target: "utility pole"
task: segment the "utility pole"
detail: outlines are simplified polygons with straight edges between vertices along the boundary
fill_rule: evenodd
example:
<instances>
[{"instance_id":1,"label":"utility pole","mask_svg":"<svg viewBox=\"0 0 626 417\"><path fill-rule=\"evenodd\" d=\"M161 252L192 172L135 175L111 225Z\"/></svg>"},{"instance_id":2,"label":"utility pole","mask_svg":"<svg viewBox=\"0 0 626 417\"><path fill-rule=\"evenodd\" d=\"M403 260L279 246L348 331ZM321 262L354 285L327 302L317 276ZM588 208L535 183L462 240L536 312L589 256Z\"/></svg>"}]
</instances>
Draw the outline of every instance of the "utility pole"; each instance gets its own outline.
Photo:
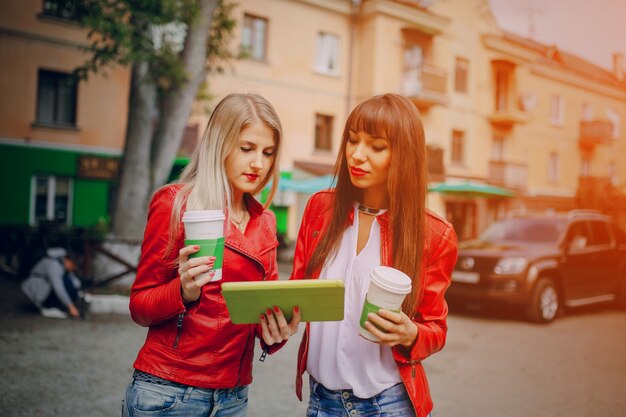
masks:
<instances>
[{"instance_id":1,"label":"utility pole","mask_svg":"<svg viewBox=\"0 0 626 417\"><path fill-rule=\"evenodd\" d=\"M535 6L531 5L528 1L525 1L526 6L522 9L528 13L528 27L529 25L528 33L528 37L533 40L535 36L535 31L536 27L535 26L536 22L535 19L537 15L541 14L542 10L540 7Z\"/></svg>"}]
</instances>

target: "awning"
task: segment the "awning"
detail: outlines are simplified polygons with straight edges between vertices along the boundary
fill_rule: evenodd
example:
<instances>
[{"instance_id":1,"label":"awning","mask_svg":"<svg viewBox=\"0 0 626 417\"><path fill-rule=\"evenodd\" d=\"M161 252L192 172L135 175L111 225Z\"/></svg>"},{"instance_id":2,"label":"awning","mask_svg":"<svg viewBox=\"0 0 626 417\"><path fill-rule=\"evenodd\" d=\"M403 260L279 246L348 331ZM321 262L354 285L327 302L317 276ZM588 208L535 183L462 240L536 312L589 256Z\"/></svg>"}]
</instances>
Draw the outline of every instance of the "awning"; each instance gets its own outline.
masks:
<instances>
[{"instance_id":1,"label":"awning","mask_svg":"<svg viewBox=\"0 0 626 417\"><path fill-rule=\"evenodd\" d=\"M305 179L301 179L279 178L278 191L290 191L308 194L312 194L321 190L327 189L333 186L333 175L326 175L317 177ZM271 187L271 181L267 187Z\"/></svg>"},{"instance_id":2,"label":"awning","mask_svg":"<svg viewBox=\"0 0 626 417\"><path fill-rule=\"evenodd\" d=\"M443 182L429 187L428 191L435 192L468 198L509 198L514 196L515 194L509 190L491 185L471 182L453 183L449 183Z\"/></svg>"}]
</instances>

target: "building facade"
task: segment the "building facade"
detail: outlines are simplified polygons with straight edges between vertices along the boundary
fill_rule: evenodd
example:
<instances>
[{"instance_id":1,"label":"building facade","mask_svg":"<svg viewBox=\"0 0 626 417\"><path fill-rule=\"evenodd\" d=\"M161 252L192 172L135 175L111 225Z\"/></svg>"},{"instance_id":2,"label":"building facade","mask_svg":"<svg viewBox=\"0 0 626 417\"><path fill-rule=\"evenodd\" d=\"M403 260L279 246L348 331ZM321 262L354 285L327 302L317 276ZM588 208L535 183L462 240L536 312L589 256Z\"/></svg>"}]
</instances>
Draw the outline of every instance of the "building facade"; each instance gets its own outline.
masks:
<instances>
[{"instance_id":1,"label":"building facade","mask_svg":"<svg viewBox=\"0 0 626 417\"><path fill-rule=\"evenodd\" d=\"M562 210L594 206L589 184L609 184L614 192L623 194L626 181L626 136L623 126L626 115L626 88L622 58L616 54L614 69L603 69L566 52L500 30L486 0L409 1L399 0L241 0L235 11L238 26L232 49L241 58L233 63L232 70L209 78L210 90L218 99L233 91L254 91L266 96L276 107L286 132L280 168L298 178L331 172L345 120L354 104L377 93L394 92L410 97L423 117L429 151L430 183L465 184L499 187L514 194L510 197L474 191L429 193L429 207L452 221L462 239L474 237L494 220L513 210ZM299 194L286 199L291 209L288 235L293 238L307 196ZM204 125L206 117L199 112L192 118Z\"/></svg>"},{"instance_id":2,"label":"building facade","mask_svg":"<svg viewBox=\"0 0 626 417\"><path fill-rule=\"evenodd\" d=\"M0 82L2 94L0 98L0 191L5 197L0 216L0 224L19 225L34 225L45 221L77 226L91 226L107 216L113 195L118 173L119 157L122 153L126 126L129 80L129 71L119 68L110 69L106 75L91 75L88 81L75 82L70 73L89 57L81 50L87 46L86 31L73 22L55 1L25 0L18 2L4 2L0 16Z\"/></svg>"},{"instance_id":3,"label":"building facade","mask_svg":"<svg viewBox=\"0 0 626 417\"><path fill-rule=\"evenodd\" d=\"M392 91L410 97L422 115L427 138L431 186L472 184L465 192L430 192L428 206L453 222L461 238L471 238L511 210L566 210L577 207L592 207L619 212L626 182L626 87L623 58L616 54L613 69L603 69L550 45L543 45L501 30L484 0L239 0L233 12L238 25L230 49L237 58L226 64L224 73L210 75L206 81L212 100L198 100L191 115L184 145L189 152L206 125L211 106L230 92L256 92L271 100L283 122L285 137L280 166L286 178L304 179L332 172L344 124L353 105L373 95ZM1 211L0 224L35 224L41 220L61 221L74 226L91 225L107 213L112 203L126 126L129 74L124 68L111 69L106 77L92 75L87 82L72 83L68 74L87 58L81 49L87 45L85 31L67 19L55 1L28 0L6 4L0 17L0 81L4 94L0 98L0 188L13 196ZM294 239L308 194L286 191L277 196L274 207L281 218L281 232ZM473 186L498 187L514 197L479 191Z\"/></svg>"}]
</instances>

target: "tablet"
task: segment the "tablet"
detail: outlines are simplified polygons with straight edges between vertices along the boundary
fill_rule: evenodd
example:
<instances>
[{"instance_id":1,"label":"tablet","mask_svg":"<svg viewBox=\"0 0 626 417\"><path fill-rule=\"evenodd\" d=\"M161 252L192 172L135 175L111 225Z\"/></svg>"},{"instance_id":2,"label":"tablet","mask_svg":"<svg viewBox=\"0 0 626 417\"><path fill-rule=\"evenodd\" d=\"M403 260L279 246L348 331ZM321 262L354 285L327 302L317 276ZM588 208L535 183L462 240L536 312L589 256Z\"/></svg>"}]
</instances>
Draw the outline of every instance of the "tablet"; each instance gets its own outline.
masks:
<instances>
[{"instance_id":1,"label":"tablet","mask_svg":"<svg viewBox=\"0 0 626 417\"><path fill-rule=\"evenodd\" d=\"M291 319L293 306L297 306L301 309L301 322L322 321L341 321L344 316L344 284L342 280L286 280L243 282L230 282L222 284L222 293L225 299L231 320L235 324L244 324L259 323L260 315L265 313L267 309L277 305L281 309L287 320Z\"/></svg>"}]
</instances>

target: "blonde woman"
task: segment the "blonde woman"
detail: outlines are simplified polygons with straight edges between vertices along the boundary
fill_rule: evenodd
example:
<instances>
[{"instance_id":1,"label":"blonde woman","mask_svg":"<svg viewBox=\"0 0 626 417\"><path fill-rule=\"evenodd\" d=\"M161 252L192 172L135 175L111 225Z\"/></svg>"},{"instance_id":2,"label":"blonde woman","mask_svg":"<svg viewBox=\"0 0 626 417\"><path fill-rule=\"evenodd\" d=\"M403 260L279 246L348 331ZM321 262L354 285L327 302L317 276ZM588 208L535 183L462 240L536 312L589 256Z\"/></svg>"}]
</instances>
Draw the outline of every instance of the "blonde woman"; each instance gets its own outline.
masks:
<instances>
[{"instance_id":1,"label":"blonde woman","mask_svg":"<svg viewBox=\"0 0 626 417\"><path fill-rule=\"evenodd\" d=\"M264 350L272 351L297 330L299 312L294 310L294 319L288 324L279 309L275 315L265 315L263 325L235 325L231 323L221 291L221 282L277 279L276 250L277 244L275 218L273 213L252 198L274 178L269 201L276 188L278 171L278 154L282 139L282 129L275 111L268 101L256 94L231 94L222 100L214 110L205 132L179 182L164 186L155 193L150 205L137 275L131 291L130 309L133 320L148 329L147 337L134 364L135 371L123 403L122 416L200 416L233 417L246 415L248 386L252 380L252 357L256 337L260 337ZM184 229L180 219L184 210L202 210L222 209L226 212L225 243L222 280L212 283L214 257L188 258L200 248L184 245Z\"/></svg>"}]
</instances>

